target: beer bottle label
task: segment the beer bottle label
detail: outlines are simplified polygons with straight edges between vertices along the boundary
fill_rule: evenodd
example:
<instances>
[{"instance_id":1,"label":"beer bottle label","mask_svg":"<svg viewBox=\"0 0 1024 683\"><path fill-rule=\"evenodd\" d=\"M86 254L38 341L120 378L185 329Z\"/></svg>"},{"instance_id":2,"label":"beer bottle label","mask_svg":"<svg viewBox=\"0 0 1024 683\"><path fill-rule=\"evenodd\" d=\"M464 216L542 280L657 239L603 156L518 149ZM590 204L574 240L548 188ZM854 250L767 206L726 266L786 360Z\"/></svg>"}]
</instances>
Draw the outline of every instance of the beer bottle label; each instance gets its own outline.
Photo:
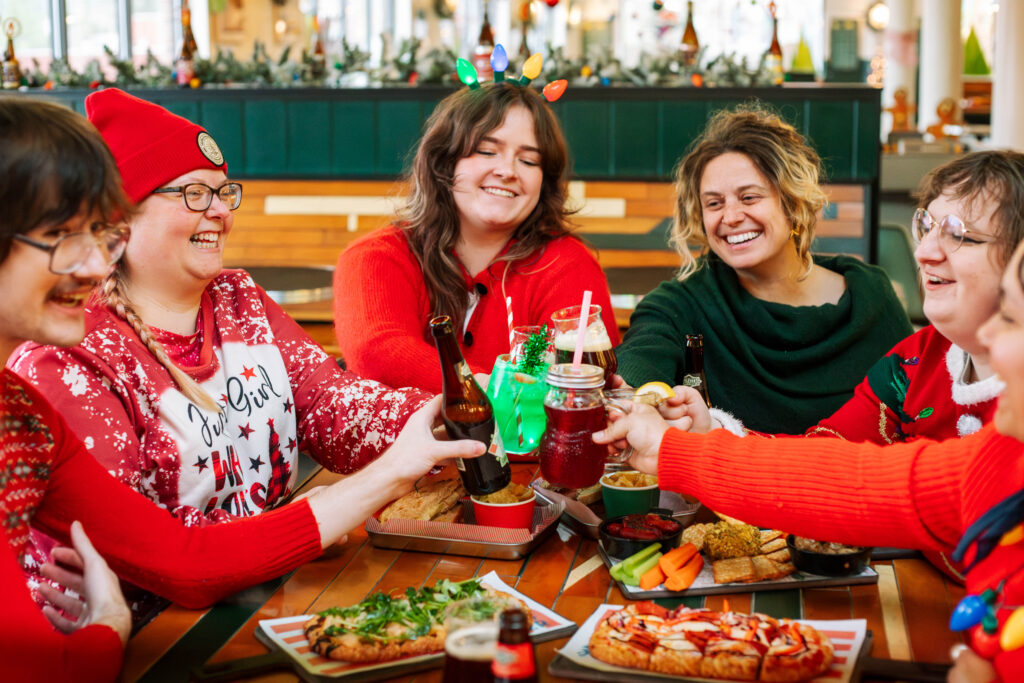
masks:
<instances>
[{"instance_id":1,"label":"beer bottle label","mask_svg":"<svg viewBox=\"0 0 1024 683\"><path fill-rule=\"evenodd\" d=\"M495 423L495 427L492 435L491 442L488 448L488 453L494 456L499 465L503 467L508 464L508 460L496 422Z\"/></svg>"},{"instance_id":2,"label":"beer bottle label","mask_svg":"<svg viewBox=\"0 0 1024 683\"><path fill-rule=\"evenodd\" d=\"M699 389L702 383L700 375L694 374L686 374L683 379L683 385L692 388Z\"/></svg>"},{"instance_id":3,"label":"beer bottle label","mask_svg":"<svg viewBox=\"0 0 1024 683\"><path fill-rule=\"evenodd\" d=\"M510 680L524 679L536 676L536 664L534 656L533 646L531 642L525 642L516 644L499 643L491 667L494 678Z\"/></svg>"}]
</instances>

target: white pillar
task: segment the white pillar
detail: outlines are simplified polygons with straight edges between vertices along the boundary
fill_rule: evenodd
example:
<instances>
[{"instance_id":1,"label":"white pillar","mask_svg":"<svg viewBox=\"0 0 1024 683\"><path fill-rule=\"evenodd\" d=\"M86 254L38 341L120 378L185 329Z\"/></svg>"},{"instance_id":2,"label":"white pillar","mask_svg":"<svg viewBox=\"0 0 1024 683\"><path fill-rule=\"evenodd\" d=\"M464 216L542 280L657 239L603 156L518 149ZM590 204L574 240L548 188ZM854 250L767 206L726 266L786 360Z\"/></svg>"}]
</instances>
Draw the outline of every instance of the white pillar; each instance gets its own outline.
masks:
<instances>
[{"instance_id":1,"label":"white pillar","mask_svg":"<svg viewBox=\"0 0 1024 683\"><path fill-rule=\"evenodd\" d=\"M1024 105L1024 89L1019 86L1024 75L1024 48L1021 44L1020 37L1024 28L1024 7L1020 2L1005 1L1000 3L996 19L995 52L992 93L991 140L993 146L1024 150L1024 124L1021 120L1020 114Z\"/></svg>"},{"instance_id":2,"label":"white pillar","mask_svg":"<svg viewBox=\"0 0 1024 683\"><path fill-rule=\"evenodd\" d=\"M908 94L908 101L916 107L917 65L917 28L914 7L914 0L888 0L890 15L884 38L884 52L886 59L882 98L882 108L891 107L895 102L894 94L897 89L904 88ZM891 115L885 114L885 122L882 127L883 136L891 130ZM910 114L910 120L912 127L918 119L917 112L912 110Z\"/></svg>"},{"instance_id":3,"label":"white pillar","mask_svg":"<svg viewBox=\"0 0 1024 683\"><path fill-rule=\"evenodd\" d=\"M948 97L952 97L959 103L962 96L963 46L960 33L961 19L960 0L921 0L920 96L917 112L918 128L922 130L939 121L936 111L939 102Z\"/></svg>"}]
</instances>

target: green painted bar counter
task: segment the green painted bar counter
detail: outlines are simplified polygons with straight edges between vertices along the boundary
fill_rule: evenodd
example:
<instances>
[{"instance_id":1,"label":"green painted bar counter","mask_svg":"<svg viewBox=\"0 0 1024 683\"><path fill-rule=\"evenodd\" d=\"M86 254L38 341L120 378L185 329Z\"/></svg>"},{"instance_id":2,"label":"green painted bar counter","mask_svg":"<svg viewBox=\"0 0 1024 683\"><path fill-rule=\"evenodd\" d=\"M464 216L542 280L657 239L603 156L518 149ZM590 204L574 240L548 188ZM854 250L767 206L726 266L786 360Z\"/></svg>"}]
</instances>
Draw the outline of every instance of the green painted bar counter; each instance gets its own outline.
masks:
<instances>
[{"instance_id":1,"label":"green painted bar counter","mask_svg":"<svg viewBox=\"0 0 1024 683\"><path fill-rule=\"evenodd\" d=\"M774 107L812 142L823 159L827 182L860 185L865 189L864 235L840 250L861 254L873 263L878 220L880 90L866 86L818 84L789 84L774 88L680 88L570 87L559 101L551 105L563 123L571 154L573 176L581 180L668 181L674 165L715 110L758 99ZM205 88L196 90L136 89L131 92L202 124L214 135L230 163L233 177L284 179L391 179L402 172L427 118L438 101L453 90L435 86L411 87L392 86L360 89L297 89ZM87 90L32 91L33 95L58 99L82 113Z\"/></svg>"},{"instance_id":2,"label":"green painted bar counter","mask_svg":"<svg viewBox=\"0 0 1024 683\"><path fill-rule=\"evenodd\" d=\"M630 88L570 87L562 99L552 105L564 125L573 156L573 173L583 179L664 179L713 111L754 99L772 104L812 141L824 159L830 182L870 182L878 178L880 90L868 87L793 84L777 88ZM401 172L406 155L420 135L421 126L438 101L452 90L438 87L385 87L360 89L281 89L205 88L197 90L141 89L130 91L202 124L214 134L239 178L389 178ZM86 90L35 91L31 94L59 99L81 112Z\"/></svg>"}]
</instances>

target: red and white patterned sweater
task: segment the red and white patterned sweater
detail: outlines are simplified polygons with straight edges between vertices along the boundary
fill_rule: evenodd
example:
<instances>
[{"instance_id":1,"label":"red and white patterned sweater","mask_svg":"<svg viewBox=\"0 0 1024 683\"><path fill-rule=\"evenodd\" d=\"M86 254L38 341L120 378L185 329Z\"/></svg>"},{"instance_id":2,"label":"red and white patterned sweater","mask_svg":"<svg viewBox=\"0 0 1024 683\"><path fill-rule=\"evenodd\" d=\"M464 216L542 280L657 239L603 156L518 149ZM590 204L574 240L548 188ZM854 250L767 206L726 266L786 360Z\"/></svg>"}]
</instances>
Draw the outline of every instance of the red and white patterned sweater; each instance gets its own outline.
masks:
<instances>
[{"instance_id":1,"label":"red and white patterned sweater","mask_svg":"<svg viewBox=\"0 0 1024 683\"><path fill-rule=\"evenodd\" d=\"M962 379L968 354L944 337L932 326L928 325L900 342L872 367L856 389L852 398L837 411L808 430L810 435L832 435L859 442L892 443L918 438L939 440L966 436L979 430L993 419L998 397L1005 385L996 375L974 383L965 383Z\"/></svg>"},{"instance_id":2,"label":"red and white patterned sweater","mask_svg":"<svg viewBox=\"0 0 1024 683\"><path fill-rule=\"evenodd\" d=\"M67 544L71 521L79 520L97 549L118 575L187 607L204 607L243 588L280 575L320 555L320 539L316 521L305 500L239 523L189 530L141 496L113 480L91 456L45 399L8 369L0 373L0 526L4 533L0 547L0 604L4 605L0 626L0 656L4 680L113 680L121 666L121 643L112 628L93 624L66 636L54 630L32 599L19 563L28 543L30 524Z\"/></svg>"},{"instance_id":3,"label":"red and white patterned sweater","mask_svg":"<svg viewBox=\"0 0 1024 683\"><path fill-rule=\"evenodd\" d=\"M299 448L332 471L348 473L367 465L392 443L411 414L431 397L416 389L395 390L343 370L242 270L224 270L203 293L198 328L202 339L197 366L183 368L223 407L220 415L198 408L181 393L168 372L145 347L129 324L108 308L93 302L87 310L87 334L80 345L68 349L29 343L17 349L7 366L43 391L94 456L111 474L191 525L254 515L280 502L290 492L297 476L295 464Z\"/></svg>"}]
</instances>

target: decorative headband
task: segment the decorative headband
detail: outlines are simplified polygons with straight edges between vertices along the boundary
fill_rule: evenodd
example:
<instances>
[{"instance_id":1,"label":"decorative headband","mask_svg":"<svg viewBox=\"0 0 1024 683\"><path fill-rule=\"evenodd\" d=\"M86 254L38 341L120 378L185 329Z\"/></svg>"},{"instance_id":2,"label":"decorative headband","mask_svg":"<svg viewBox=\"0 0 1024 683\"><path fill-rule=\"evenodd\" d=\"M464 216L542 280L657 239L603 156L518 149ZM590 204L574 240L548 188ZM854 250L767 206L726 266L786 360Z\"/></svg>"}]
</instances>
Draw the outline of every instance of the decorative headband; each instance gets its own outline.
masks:
<instances>
[{"instance_id":1,"label":"decorative headband","mask_svg":"<svg viewBox=\"0 0 1024 683\"><path fill-rule=\"evenodd\" d=\"M517 79L510 79L508 82L523 86L527 85L540 74L542 66L542 56L539 52L529 57L523 65L521 77ZM505 80L505 72L508 68L509 62L506 51L501 44L496 44L492 52L490 62L494 76L493 82L501 82ZM466 59L458 58L456 68L457 74L460 80L472 90L480 87L477 71L473 65ZM542 93L544 97L549 103L558 100L565 91L568 84L564 78L551 82L544 86Z\"/></svg>"}]
</instances>

